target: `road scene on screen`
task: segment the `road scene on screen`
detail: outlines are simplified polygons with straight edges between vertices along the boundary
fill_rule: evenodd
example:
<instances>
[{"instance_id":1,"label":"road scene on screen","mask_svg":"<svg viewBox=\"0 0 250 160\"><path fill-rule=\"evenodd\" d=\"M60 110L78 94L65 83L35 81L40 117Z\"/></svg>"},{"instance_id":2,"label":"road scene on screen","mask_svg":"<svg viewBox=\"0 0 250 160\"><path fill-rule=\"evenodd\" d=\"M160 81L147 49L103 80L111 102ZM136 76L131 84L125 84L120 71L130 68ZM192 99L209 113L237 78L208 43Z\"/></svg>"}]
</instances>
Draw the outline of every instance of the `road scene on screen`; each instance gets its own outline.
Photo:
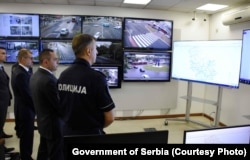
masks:
<instances>
[{"instance_id":1,"label":"road scene on screen","mask_svg":"<svg viewBox=\"0 0 250 160\"><path fill-rule=\"evenodd\" d=\"M121 40L122 36L122 18L116 17L93 17L89 16L91 17L84 17L83 22L83 28L82 26L83 33L87 33L92 35L97 39L104 39L117 40Z\"/></svg>"},{"instance_id":2,"label":"road scene on screen","mask_svg":"<svg viewBox=\"0 0 250 160\"><path fill-rule=\"evenodd\" d=\"M136 53L125 52L124 57L124 80L169 80L170 76L170 57L169 53L156 53L152 54L146 53L140 53L134 54Z\"/></svg>"},{"instance_id":3,"label":"road scene on screen","mask_svg":"<svg viewBox=\"0 0 250 160\"><path fill-rule=\"evenodd\" d=\"M125 21L124 40L124 44L125 48L148 48L159 49L163 49L167 50L171 48L171 35L172 37L171 28L171 23L166 21L159 21L161 22L154 21L136 20L130 19L126 19Z\"/></svg>"},{"instance_id":4,"label":"road scene on screen","mask_svg":"<svg viewBox=\"0 0 250 160\"><path fill-rule=\"evenodd\" d=\"M72 16L54 15L41 15L40 18L41 38L73 38L74 36L75 35L81 33L81 17L79 16Z\"/></svg>"}]
</instances>

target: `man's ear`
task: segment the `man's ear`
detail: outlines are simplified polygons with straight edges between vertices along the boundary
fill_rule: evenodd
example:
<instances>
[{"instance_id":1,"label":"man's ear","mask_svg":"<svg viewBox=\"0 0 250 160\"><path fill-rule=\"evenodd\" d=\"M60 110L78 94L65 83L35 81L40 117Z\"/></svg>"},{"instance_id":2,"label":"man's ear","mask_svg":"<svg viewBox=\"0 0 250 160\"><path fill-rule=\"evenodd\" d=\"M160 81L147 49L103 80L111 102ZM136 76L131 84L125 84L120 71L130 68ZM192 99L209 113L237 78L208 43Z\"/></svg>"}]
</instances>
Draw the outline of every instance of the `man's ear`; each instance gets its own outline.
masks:
<instances>
[{"instance_id":1,"label":"man's ear","mask_svg":"<svg viewBox=\"0 0 250 160\"><path fill-rule=\"evenodd\" d=\"M86 49L88 57L89 56L91 55L91 50L88 46Z\"/></svg>"}]
</instances>

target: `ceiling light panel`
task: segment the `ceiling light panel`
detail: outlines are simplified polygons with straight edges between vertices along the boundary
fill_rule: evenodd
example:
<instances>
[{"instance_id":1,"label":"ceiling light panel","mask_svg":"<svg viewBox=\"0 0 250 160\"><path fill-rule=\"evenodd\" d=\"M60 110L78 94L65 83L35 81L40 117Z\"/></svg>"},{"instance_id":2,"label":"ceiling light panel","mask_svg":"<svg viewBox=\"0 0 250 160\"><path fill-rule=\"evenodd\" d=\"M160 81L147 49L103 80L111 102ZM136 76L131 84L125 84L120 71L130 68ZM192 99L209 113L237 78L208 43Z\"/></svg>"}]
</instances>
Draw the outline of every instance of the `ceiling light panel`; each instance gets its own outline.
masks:
<instances>
[{"instance_id":1,"label":"ceiling light panel","mask_svg":"<svg viewBox=\"0 0 250 160\"><path fill-rule=\"evenodd\" d=\"M131 4L135 4L144 5L148 4L151 0L124 0L123 4L124 3Z\"/></svg>"},{"instance_id":2,"label":"ceiling light panel","mask_svg":"<svg viewBox=\"0 0 250 160\"><path fill-rule=\"evenodd\" d=\"M213 4L207 3L209 4L206 4L195 9L200 10L211 11L215 11L228 7L227 5Z\"/></svg>"}]
</instances>

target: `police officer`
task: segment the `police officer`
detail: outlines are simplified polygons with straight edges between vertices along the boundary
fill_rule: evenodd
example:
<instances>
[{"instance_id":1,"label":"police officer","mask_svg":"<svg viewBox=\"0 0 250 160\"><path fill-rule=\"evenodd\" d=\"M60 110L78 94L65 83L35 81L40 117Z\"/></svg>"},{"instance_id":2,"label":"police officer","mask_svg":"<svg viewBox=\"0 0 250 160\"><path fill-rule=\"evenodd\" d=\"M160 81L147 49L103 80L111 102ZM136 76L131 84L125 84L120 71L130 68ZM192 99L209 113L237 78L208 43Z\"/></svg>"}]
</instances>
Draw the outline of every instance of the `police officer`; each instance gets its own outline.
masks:
<instances>
[{"instance_id":1,"label":"police officer","mask_svg":"<svg viewBox=\"0 0 250 160\"><path fill-rule=\"evenodd\" d=\"M60 100L60 104L65 110L64 119L66 124L65 125L64 135L76 135L99 134L105 134L103 129L111 124L114 120L114 116L113 109L116 107L110 95L108 86L105 75L100 72L95 70L90 67L95 63L97 54L96 45L96 40L93 36L86 34L81 34L74 37L72 41L72 47L74 51L76 58L72 65L63 71L60 76L58 80L58 87Z\"/></svg>"}]
</instances>

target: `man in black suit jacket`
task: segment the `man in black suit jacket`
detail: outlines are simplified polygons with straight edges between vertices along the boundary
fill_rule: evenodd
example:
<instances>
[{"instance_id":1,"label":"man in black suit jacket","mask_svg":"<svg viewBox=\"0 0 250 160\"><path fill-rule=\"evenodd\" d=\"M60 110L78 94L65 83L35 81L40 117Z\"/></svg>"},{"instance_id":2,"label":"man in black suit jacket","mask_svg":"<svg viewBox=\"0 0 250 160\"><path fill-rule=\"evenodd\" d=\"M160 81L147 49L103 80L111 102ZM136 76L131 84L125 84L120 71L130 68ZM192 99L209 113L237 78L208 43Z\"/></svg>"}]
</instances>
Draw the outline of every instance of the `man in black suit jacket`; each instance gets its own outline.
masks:
<instances>
[{"instance_id":1,"label":"man in black suit jacket","mask_svg":"<svg viewBox=\"0 0 250 160\"><path fill-rule=\"evenodd\" d=\"M4 126L7 114L8 106L10 106L11 98L12 100L12 95L10 91L9 84L9 77L6 73L3 68L3 64L6 60L6 52L5 48L1 47L0 48L0 138L8 138L12 137L12 135L8 135L4 133Z\"/></svg>"},{"instance_id":2,"label":"man in black suit jacket","mask_svg":"<svg viewBox=\"0 0 250 160\"><path fill-rule=\"evenodd\" d=\"M30 82L30 86L37 116L37 120L38 130L40 134L40 142L38 151L37 160L44 160L48 159L53 160L63 160L63 129L62 110L59 104L59 99L57 87L57 80L55 76L51 73L56 70L58 65L58 59L56 54L53 50L49 49L45 49L39 53L39 63L40 65L38 69L32 76Z\"/></svg>"},{"instance_id":3,"label":"man in black suit jacket","mask_svg":"<svg viewBox=\"0 0 250 160\"><path fill-rule=\"evenodd\" d=\"M18 53L18 65L16 65L14 70L12 72L11 83L14 94L14 105L15 125L16 134L20 139L19 145L20 149L20 153L21 159L26 160L32 160L33 141L34 137L34 131L35 111L33 101L32 99L29 85L31 74L29 70L33 64L32 52L26 49L21 49Z\"/></svg>"},{"instance_id":4,"label":"man in black suit jacket","mask_svg":"<svg viewBox=\"0 0 250 160\"><path fill-rule=\"evenodd\" d=\"M5 71L4 72L3 64L6 60L6 49L2 47L0 47L0 139L3 138L9 138L13 136L11 135L9 135L4 132L4 126L6 119L8 107L9 105L10 107L12 96L9 86L9 77ZM4 145L4 149L5 153L11 151L15 149L13 148L6 148Z\"/></svg>"}]
</instances>

